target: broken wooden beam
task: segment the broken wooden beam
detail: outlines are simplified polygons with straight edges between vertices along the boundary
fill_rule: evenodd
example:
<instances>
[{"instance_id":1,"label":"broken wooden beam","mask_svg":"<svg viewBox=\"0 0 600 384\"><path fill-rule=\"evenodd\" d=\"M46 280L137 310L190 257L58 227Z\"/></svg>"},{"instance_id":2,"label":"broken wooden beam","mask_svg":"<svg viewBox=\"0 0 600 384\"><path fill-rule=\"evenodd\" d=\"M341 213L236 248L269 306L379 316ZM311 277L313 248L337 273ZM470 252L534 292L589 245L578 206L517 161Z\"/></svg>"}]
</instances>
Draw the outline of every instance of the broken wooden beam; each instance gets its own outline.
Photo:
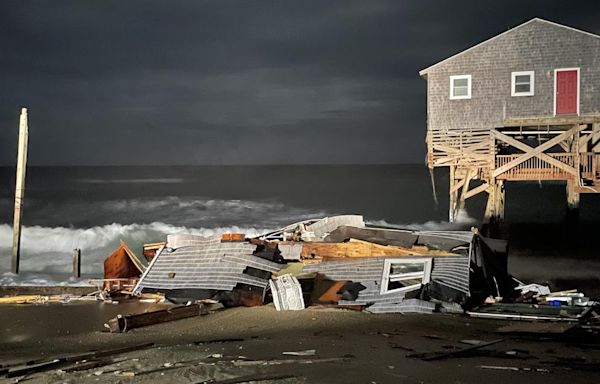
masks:
<instances>
[{"instance_id":1,"label":"broken wooden beam","mask_svg":"<svg viewBox=\"0 0 600 384\"><path fill-rule=\"evenodd\" d=\"M195 304L187 306L177 306L172 308L156 311L126 315L118 315L114 318L108 321L104 326L112 333L118 333L125 332L131 329L143 327L160 323L207 314L208 312L203 304Z\"/></svg>"},{"instance_id":2,"label":"broken wooden beam","mask_svg":"<svg viewBox=\"0 0 600 384\"><path fill-rule=\"evenodd\" d=\"M290 374L270 374L258 373L244 376L216 381L214 380L210 380L201 382L200 384L238 384L251 382L264 381L277 381L287 379L296 378L300 377L298 375Z\"/></svg>"},{"instance_id":3,"label":"broken wooden beam","mask_svg":"<svg viewBox=\"0 0 600 384\"><path fill-rule=\"evenodd\" d=\"M497 339L487 342L483 342L463 349L459 349L451 351L444 351L425 353L414 353L406 355L406 357L416 358L420 358L421 360L428 361L439 360L447 358L459 357L464 356L478 349L502 342L505 339Z\"/></svg>"}]
</instances>

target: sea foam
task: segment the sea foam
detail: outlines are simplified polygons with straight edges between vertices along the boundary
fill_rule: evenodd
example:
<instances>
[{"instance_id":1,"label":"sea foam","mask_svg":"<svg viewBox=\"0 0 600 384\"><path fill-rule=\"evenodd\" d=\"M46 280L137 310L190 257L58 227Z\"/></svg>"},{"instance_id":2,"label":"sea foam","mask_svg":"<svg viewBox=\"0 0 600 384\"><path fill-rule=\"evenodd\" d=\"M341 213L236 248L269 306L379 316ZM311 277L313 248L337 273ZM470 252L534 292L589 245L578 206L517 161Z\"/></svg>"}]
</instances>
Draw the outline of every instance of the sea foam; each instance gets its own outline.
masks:
<instances>
[{"instance_id":1,"label":"sea foam","mask_svg":"<svg viewBox=\"0 0 600 384\"><path fill-rule=\"evenodd\" d=\"M244 233L250 237L273 230L269 228L247 228L234 226L228 227L200 228L192 228L167 224L160 222L155 222L147 224L122 224L116 223L86 228L46 227L37 226L23 227L21 243L21 270L25 275L29 274L29 280L41 278L37 285L41 285L46 280L52 280L56 282L56 276L70 273L72 250L76 248L82 249L82 273L98 277L102 275L104 259L114 251L119 245L119 240L125 241L140 258L142 244L149 242L165 241L168 234L179 233L186 233L204 236L217 235L225 233ZM3 223L0 227L0 274L0 285L9 285L18 279L9 273L12 236L12 227Z\"/></svg>"}]
</instances>

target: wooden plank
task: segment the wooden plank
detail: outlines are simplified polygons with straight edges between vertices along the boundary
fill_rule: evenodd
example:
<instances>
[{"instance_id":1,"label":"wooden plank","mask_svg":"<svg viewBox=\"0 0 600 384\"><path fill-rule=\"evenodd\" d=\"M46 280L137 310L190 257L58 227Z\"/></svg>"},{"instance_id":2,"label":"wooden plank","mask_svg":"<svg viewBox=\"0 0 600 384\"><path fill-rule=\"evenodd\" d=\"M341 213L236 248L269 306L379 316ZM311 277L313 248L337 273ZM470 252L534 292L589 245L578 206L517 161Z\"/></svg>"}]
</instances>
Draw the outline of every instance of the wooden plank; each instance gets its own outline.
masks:
<instances>
[{"instance_id":1,"label":"wooden plank","mask_svg":"<svg viewBox=\"0 0 600 384\"><path fill-rule=\"evenodd\" d=\"M447 251L431 250L425 247L418 247L406 248L398 246L389 246L377 244L355 239L350 239L350 241L342 243L308 242L304 242L301 257L304 259L327 258L356 258L373 257L396 256L418 256L441 255L453 255Z\"/></svg>"},{"instance_id":2,"label":"wooden plank","mask_svg":"<svg viewBox=\"0 0 600 384\"><path fill-rule=\"evenodd\" d=\"M573 128L537 147L533 148L510 137L494 130L493 133L496 138L526 152L522 156L496 169L492 173L492 177L496 177L501 174L516 166L533 157L540 157L545 161L562 169L570 173L577 175L577 170L543 153L546 150L558 144L567 138L577 133L583 129L581 125Z\"/></svg>"},{"instance_id":3,"label":"wooden plank","mask_svg":"<svg viewBox=\"0 0 600 384\"><path fill-rule=\"evenodd\" d=\"M431 361L463 356L478 349L496 344L500 342L504 341L504 339L498 339L487 342L483 342L463 349L448 351L450 352L444 351L426 353L408 354L407 357L419 358L425 361Z\"/></svg>"},{"instance_id":4,"label":"wooden plank","mask_svg":"<svg viewBox=\"0 0 600 384\"><path fill-rule=\"evenodd\" d=\"M464 196L465 199L467 199L476 195L482 192L488 192L489 184L487 183L485 183L468 191Z\"/></svg>"},{"instance_id":5,"label":"wooden plank","mask_svg":"<svg viewBox=\"0 0 600 384\"><path fill-rule=\"evenodd\" d=\"M590 142L594 135L594 133L591 133L580 137L579 139L578 146L578 152L588 152L587 149L587 144Z\"/></svg>"},{"instance_id":6,"label":"wooden plank","mask_svg":"<svg viewBox=\"0 0 600 384\"><path fill-rule=\"evenodd\" d=\"M215 381L211 380L202 382L200 383L225 384L239 384L253 382L262 382L267 381L278 382L282 380L289 379L299 378L300 376L293 374L283 374L261 373L256 373L248 375L238 377Z\"/></svg>"},{"instance_id":7,"label":"wooden plank","mask_svg":"<svg viewBox=\"0 0 600 384\"><path fill-rule=\"evenodd\" d=\"M452 185L450 189L450 193L454 193L458 191L465 183L465 179L462 179Z\"/></svg>"}]
</instances>

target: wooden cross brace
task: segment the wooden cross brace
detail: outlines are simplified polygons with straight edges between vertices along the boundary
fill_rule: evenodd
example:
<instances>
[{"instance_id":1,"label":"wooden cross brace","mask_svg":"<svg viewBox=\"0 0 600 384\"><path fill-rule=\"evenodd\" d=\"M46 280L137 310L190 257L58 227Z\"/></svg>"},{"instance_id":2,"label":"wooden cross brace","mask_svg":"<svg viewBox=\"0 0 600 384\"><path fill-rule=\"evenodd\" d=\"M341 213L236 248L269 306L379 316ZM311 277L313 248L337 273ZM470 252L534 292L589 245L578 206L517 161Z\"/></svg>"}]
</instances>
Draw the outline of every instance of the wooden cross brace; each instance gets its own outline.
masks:
<instances>
[{"instance_id":1,"label":"wooden cross brace","mask_svg":"<svg viewBox=\"0 0 600 384\"><path fill-rule=\"evenodd\" d=\"M432 149L442 151L447 153L447 157L440 158L435 161L435 165L439 165L447 163L456 160L457 158L462 159L467 158L473 160L487 160L490 156L487 154L478 153L475 151L482 150L489 150L489 141L486 141L478 143L473 144L460 148L456 148L440 144L434 144Z\"/></svg>"},{"instance_id":2,"label":"wooden cross brace","mask_svg":"<svg viewBox=\"0 0 600 384\"><path fill-rule=\"evenodd\" d=\"M557 136L543 144L534 148L511 137L501 133L496 130L491 130L495 138L525 152L519 157L500 167L493 171L492 176L494 178L533 157L537 157L544 161L549 163L552 165L576 176L578 175L578 171L573 167L547 155L547 154L543 152L549 149L585 129L586 125L579 125Z\"/></svg>"}]
</instances>

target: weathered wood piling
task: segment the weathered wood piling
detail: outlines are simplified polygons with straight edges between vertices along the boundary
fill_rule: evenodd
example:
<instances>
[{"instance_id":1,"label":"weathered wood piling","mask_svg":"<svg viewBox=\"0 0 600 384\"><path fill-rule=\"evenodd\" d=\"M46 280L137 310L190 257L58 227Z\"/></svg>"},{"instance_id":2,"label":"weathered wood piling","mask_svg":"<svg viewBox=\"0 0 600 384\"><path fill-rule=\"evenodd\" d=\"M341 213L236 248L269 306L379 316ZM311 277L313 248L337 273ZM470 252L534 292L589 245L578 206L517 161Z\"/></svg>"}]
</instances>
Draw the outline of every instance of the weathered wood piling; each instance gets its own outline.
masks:
<instances>
[{"instance_id":1,"label":"weathered wood piling","mask_svg":"<svg viewBox=\"0 0 600 384\"><path fill-rule=\"evenodd\" d=\"M22 108L20 118L18 148L15 195L13 231L12 261L11 265L13 273L18 274L20 262L21 225L23 203L25 187L28 140L28 119L27 108Z\"/></svg>"}]
</instances>

